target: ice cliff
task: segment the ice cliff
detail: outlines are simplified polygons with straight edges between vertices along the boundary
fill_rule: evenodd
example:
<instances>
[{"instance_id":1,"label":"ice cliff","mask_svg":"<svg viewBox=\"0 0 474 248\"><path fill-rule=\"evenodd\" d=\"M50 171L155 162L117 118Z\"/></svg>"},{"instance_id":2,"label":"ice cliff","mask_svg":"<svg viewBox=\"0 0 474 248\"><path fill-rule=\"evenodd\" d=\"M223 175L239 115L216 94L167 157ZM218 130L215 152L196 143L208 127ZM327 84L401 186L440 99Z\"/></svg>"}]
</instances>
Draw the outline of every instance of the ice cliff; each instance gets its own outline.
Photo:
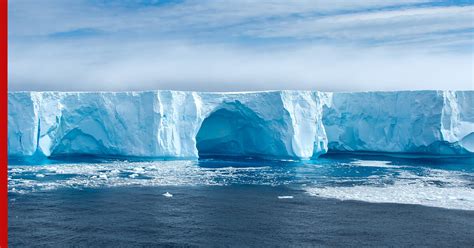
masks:
<instances>
[{"instance_id":1,"label":"ice cliff","mask_svg":"<svg viewBox=\"0 0 474 248\"><path fill-rule=\"evenodd\" d=\"M285 91L230 93L210 93L167 91L152 91L147 92L84 92L80 93L58 92L10 92L8 99L9 110L8 123L8 153L10 157L25 157L38 158L56 156L81 155L150 157L169 158L196 158L202 156L234 156L299 159L314 158L329 151L358 151L437 154L474 154L474 91L436 91L337 93L302 91Z\"/></svg>"},{"instance_id":2,"label":"ice cliff","mask_svg":"<svg viewBox=\"0 0 474 248\"><path fill-rule=\"evenodd\" d=\"M351 93L338 93L330 94L326 104L323 108L323 121L328 140L329 150L340 151L358 151L404 153L446 154L474 154L474 91L403 91L401 92L373 92Z\"/></svg>"}]
</instances>

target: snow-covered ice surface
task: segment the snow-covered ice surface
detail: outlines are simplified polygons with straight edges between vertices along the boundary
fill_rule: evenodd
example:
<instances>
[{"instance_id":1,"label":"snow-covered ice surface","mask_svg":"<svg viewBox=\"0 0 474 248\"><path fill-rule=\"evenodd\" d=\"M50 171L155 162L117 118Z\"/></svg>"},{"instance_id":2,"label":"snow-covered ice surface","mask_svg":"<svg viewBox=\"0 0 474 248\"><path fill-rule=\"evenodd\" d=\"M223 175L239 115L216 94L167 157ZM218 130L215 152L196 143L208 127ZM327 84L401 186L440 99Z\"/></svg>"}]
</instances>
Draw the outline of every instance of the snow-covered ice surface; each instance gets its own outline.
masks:
<instances>
[{"instance_id":1,"label":"snow-covered ice surface","mask_svg":"<svg viewBox=\"0 0 474 248\"><path fill-rule=\"evenodd\" d=\"M10 157L29 158L35 161L45 157L80 155L119 156L126 157L195 158L208 155L243 156L285 159L314 158L329 151L356 151L433 154L438 155L472 155L474 151L474 91L415 91L393 92L332 93L305 91L287 91L223 93L182 92L176 91L151 91L145 92L9 92L8 141L8 152Z\"/></svg>"},{"instance_id":2,"label":"snow-covered ice surface","mask_svg":"<svg viewBox=\"0 0 474 248\"><path fill-rule=\"evenodd\" d=\"M67 188L81 189L88 188L116 187L167 186L214 186L247 185L286 186L302 190L313 196L336 199L409 204L419 204L428 206L457 209L474 210L474 170L472 158L450 158L438 159L400 158L377 156L337 155L326 155L316 160L308 161L274 161L252 160L245 161L215 160L135 161L104 161L95 163L75 162L61 162L43 165L10 165L8 171L9 181L8 186L10 194L23 194Z\"/></svg>"}]
</instances>

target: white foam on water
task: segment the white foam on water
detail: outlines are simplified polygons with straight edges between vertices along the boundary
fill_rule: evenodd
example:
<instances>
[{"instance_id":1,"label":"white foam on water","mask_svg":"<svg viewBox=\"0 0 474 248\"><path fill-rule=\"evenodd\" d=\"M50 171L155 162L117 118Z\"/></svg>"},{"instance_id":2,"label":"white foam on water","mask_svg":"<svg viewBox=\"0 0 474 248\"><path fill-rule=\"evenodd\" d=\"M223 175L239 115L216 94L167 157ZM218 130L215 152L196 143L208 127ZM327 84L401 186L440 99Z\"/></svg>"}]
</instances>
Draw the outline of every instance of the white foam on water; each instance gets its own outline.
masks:
<instances>
[{"instance_id":1,"label":"white foam on water","mask_svg":"<svg viewBox=\"0 0 474 248\"><path fill-rule=\"evenodd\" d=\"M278 199L292 199L295 197L291 196L278 196Z\"/></svg>"}]
</instances>

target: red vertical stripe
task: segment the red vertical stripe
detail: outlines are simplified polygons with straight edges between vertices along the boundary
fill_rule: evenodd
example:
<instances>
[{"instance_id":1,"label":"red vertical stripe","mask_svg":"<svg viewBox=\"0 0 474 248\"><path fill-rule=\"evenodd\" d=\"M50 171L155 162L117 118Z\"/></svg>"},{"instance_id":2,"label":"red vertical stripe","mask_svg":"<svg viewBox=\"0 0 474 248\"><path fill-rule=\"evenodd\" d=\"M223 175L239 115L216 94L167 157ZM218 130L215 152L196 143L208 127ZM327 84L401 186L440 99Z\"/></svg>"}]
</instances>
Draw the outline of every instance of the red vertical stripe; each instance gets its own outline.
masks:
<instances>
[{"instance_id":1,"label":"red vertical stripe","mask_svg":"<svg viewBox=\"0 0 474 248\"><path fill-rule=\"evenodd\" d=\"M7 30L8 26L8 0L0 0L1 21L0 26L1 47L0 51L1 63L1 100L0 109L2 118L0 130L1 130L1 159L0 180L1 190L0 192L2 205L1 214L0 247L8 247L8 192L7 169L8 165L7 150L7 111L8 101L7 97L8 85L8 34Z\"/></svg>"}]
</instances>

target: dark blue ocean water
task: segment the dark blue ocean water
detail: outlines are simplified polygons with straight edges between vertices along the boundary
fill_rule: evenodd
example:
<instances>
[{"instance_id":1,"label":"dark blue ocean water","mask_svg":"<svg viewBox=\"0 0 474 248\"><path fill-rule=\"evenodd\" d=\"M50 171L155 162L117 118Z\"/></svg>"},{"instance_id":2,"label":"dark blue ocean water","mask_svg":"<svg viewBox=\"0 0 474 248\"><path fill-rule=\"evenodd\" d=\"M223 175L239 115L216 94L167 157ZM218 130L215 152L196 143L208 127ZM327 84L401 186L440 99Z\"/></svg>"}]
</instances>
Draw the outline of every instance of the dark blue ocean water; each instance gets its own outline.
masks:
<instances>
[{"instance_id":1,"label":"dark blue ocean water","mask_svg":"<svg viewBox=\"0 0 474 248\"><path fill-rule=\"evenodd\" d=\"M195 161L149 161L102 159L76 159L49 161L40 165L12 161L9 167L9 242L12 247L46 246L59 247L77 246L96 247L191 246L212 247L233 246L238 247L339 246L404 246L471 247L474 243L474 162L472 158L408 158L354 154L336 155L332 154L313 161L275 161L210 159ZM164 196L167 191L172 197Z\"/></svg>"}]
</instances>

